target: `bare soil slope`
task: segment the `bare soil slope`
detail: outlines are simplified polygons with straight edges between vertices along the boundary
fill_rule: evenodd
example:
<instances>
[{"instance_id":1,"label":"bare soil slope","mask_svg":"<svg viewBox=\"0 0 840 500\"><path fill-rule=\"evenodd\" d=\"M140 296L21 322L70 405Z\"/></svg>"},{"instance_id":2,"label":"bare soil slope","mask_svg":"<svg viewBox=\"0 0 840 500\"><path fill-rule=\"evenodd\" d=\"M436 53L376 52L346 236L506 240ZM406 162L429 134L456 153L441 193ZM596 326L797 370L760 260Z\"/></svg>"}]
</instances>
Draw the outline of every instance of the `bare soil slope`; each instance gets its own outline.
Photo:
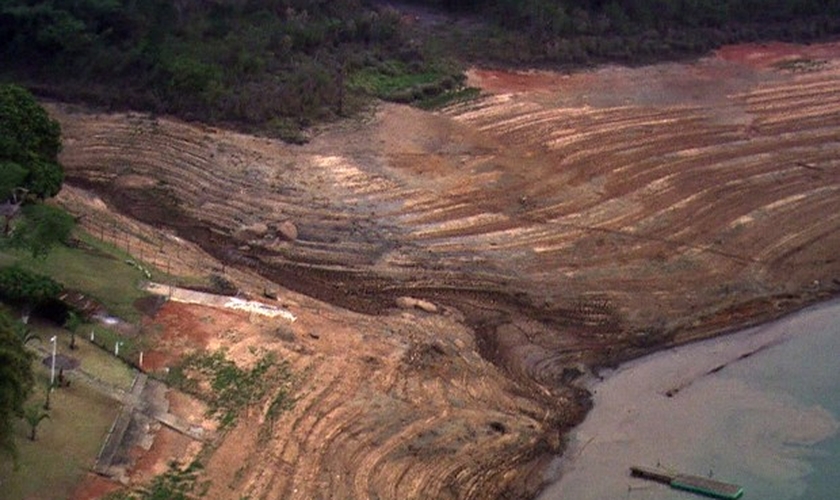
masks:
<instances>
[{"instance_id":1,"label":"bare soil slope","mask_svg":"<svg viewBox=\"0 0 840 500\"><path fill-rule=\"evenodd\" d=\"M280 296L300 318L284 350L310 376L304 398L267 439L244 421L213 454L210 465L214 498L227 498L231 491L262 498L480 498L527 497L539 486L539 458L558 449L557 433L580 418L586 402L568 384L581 367L608 363L778 315L837 292L840 280L840 44L801 47L782 45L729 48L693 64L669 64L633 69L613 67L573 74L472 70L470 80L487 91L481 99L433 113L383 103L370 118L332 126L303 147L149 116L87 113L56 104L49 109L61 121L66 143L62 157L71 187L62 196L94 234L122 230L148 260L197 273L221 273L257 294L272 281L290 290ZM406 295L427 299L449 313L393 312L395 298ZM238 337L223 341L234 347L244 341Z\"/></svg>"}]
</instances>

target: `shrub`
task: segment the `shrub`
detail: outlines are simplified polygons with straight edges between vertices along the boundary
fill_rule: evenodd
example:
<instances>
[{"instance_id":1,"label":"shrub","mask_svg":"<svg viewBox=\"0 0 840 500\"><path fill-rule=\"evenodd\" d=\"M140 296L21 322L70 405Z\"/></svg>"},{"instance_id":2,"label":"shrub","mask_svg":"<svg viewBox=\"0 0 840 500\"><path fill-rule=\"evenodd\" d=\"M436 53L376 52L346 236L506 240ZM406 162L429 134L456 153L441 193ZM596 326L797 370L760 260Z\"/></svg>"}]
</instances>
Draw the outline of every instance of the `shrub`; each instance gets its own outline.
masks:
<instances>
[{"instance_id":1,"label":"shrub","mask_svg":"<svg viewBox=\"0 0 840 500\"><path fill-rule=\"evenodd\" d=\"M32 272L16 266L0 268L0 295L3 299L16 304L33 306L38 306L57 299L64 287L49 277Z\"/></svg>"}]
</instances>

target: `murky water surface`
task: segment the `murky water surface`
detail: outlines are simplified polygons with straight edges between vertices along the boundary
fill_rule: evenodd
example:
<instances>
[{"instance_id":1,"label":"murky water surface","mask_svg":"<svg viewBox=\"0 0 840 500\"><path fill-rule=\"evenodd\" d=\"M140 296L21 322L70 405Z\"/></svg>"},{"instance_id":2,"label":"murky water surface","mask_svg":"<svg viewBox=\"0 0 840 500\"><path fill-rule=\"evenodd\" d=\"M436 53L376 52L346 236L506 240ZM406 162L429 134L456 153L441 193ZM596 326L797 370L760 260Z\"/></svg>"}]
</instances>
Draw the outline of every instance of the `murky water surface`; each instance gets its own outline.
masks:
<instances>
[{"instance_id":1,"label":"murky water surface","mask_svg":"<svg viewBox=\"0 0 840 500\"><path fill-rule=\"evenodd\" d=\"M745 487L745 499L777 500L837 498L840 484L840 300L802 311L779 322L721 338L653 355L624 365L595 385L595 408L574 434L569 452L554 465L561 478L544 492L540 500L666 499L701 498L629 476L629 465L660 466L681 472L709 476Z\"/></svg>"}]
</instances>

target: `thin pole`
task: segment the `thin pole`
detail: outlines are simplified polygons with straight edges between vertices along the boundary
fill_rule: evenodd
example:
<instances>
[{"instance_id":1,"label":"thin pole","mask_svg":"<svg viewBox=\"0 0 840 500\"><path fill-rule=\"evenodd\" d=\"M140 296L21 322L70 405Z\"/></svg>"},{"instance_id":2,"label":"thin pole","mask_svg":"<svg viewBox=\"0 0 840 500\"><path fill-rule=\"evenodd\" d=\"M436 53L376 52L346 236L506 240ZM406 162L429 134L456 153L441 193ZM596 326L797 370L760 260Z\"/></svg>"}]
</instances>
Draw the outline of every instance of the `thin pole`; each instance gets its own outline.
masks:
<instances>
[{"instance_id":1,"label":"thin pole","mask_svg":"<svg viewBox=\"0 0 840 500\"><path fill-rule=\"evenodd\" d=\"M57 338L58 337L54 336L50 339L52 343L52 353L51 368L50 387L50 391L54 385L55 373L56 348L57 344Z\"/></svg>"}]
</instances>

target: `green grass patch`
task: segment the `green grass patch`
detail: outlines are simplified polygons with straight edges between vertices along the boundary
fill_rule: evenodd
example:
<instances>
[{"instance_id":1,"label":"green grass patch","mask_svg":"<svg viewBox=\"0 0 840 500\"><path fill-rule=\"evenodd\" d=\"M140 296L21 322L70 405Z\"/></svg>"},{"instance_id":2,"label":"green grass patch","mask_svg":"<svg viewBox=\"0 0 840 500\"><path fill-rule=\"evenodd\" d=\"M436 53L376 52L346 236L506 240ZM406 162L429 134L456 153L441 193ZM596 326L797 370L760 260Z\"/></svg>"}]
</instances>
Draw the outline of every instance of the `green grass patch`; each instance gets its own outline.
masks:
<instances>
[{"instance_id":1,"label":"green grass patch","mask_svg":"<svg viewBox=\"0 0 840 500\"><path fill-rule=\"evenodd\" d=\"M357 71L350 76L348 86L352 89L386 100L405 103L416 103L458 89L463 82L463 76L460 72L444 68L428 67L415 68L399 61L386 61L375 67L366 67Z\"/></svg>"},{"instance_id":2,"label":"green grass patch","mask_svg":"<svg viewBox=\"0 0 840 500\"><path fill-rule=\"evenodd\" d=\"M169 467L166 472L155 477L148 486L137 488L133 491L119 491L106 496L104 500L189 500L204 497L209 484L198 482L200 472L204 469L198 461L182 467L180 463L174 461L169 463Z\"/></svg>"},{"instance_id":3,"label":"green grass patch","mask_svg":"<svg viewBox=\"0 0 840 500\"><path fill-rule=\"evenodd\" d=\"M25 269L49 276L66 286L80 291L94 298L103 304L110 313L129 321L138 321L141 315L133 306L135 300L149 295L138 288L139 283L146 278L140 270L111 254L77 248L57 246L44 258L33 258L29 253L17 251L5 251L0 254L0 265L9 265L15 263Z\"/></svg>"},{"instance_id":4,"label":"green grass patch","mask_svg":"<svg viewBox=\"0 0 840 500\"><path fill-rule=\"evenodd\" d=\"M32 324L32 331L41 338L40 346L49 352L51 348L50 337L57 336L56 352L81 360L81 364L79 369L113 386L125 389L130 388L134 378L134 374L131 368L122 361L115 358L113 352L113 343L117 338L123 339L119 334L98 325L83 324L79 327L75 343L76 349L70 349L71 335L68 330L61 328L44 324ZM91 329L95 330L96 343L91 343L89 334ZM120 354L132 352L122 347L131 347L133 343L122 345ZM128 343L131 338L123 341Z\"/></svg>"},{"instance_id":5,"label":"green grass patch","mask_svg":"<svg viewBox=\"0 0 840 500\"><path fill-rule=\"evenodd\" d=\"M0 457L0 478L2 497L12 499L47 500L66 497L71 492L93 465L106 435L120 408L110 399L84 384L74 384L66 388L56 389L51 396L50 418L41 422L37 429L37 441L28 440L29 426L22 420L17 422L19 460L16 470L10 458ZM36 369L36 389L27 405L42 405L45 399L45 392L49 377L49 369L37 363Z\"/></svg>"},{"instance_id":6,"label":"green grass patch","mask_svg":"<svg viewBox=\"0 0 840 500\"><path fill-rule=\"evenodd\" d=\"M110 265L104 269L109 271L121 264L126 267L119 276L126 279L126 286L132 285L136 294L131 294L131 304L133 304L132 296L143 297L149 295L137 289L137 285L143 281L150 280L155 280L163 282L174 282L181 278L170 275L143 260L116 245L100 239L84 231L76 230L74 235L80 245L76 248L66 247L70 250L81 252L92 257L99 257ZM132 318L120 316L127 320Z\"/></svg>"},{"instance_id":7,"label":"green grass patch","mask_svg":"<svg viewBox=\"0 0 840 500\"><path fill-rule=\"evenodd\" d=\"M386 97L398 91L416 86L435 83L445 75L435 72L407 73L401 65L394 65L381 68L366 68L355 73L351 78L351 86L363 90L369 94Z\"/></svg>"},{"instance_id":8,"label":"green grass patch","mask_svg":"<svg viewBox=\"0 0 840 500\"><path fill-rule=\"evenodd\" d=\"M79 329L86 341L90 343L90 331L94 330L94 339L91 344L107 357L113 358L116 352L115 343L120 342L118 353L119 358L124 362L136 366L139 361L139 353L147 348L145 340L140 336L130 336L124 335L116 330L100 324L85 324Z\"/></svg>"},{"instance_id":9,"label":"green grass patch","mask_svg":"<svg viewBox=\"0 0 840 500\"><path fill-rule=\"evenodd\" d=\"M218 420L222 429L233 426L241 411L271 396L272 400L267 411L267 415L271 421L294 405L294 399L290 392L293 377L287 362L277 360L275 354L270 352L264 353L251 368L241 368L227 358L226 351L222 349L212 352L198 352L188 355L177 365L170 369L167 379L168 384L195 395L205 400L208 404L208 416Z\"/></svg>"},{"instance_id":10,"label":"green grass patch","mask_svg":"<svg viewBox=\"0 0 840 500\"><path fill-rule=\"evenodd\" d=\"M185 275L173 275L144 260L145 255L137 255L128 253L123 245L117 245L108 241L109 236L106 235L104 240L85 232L77 230L75 236L83 245L90 248L86 250L80 250L113 258L123 263L128 267L133 267L143 279L149 279L163 283L170 283L180 286L191 286L206 287L211 286L209 276ZM147 271L151 277L145 274Z\"/></svg>"}]
</instances>

